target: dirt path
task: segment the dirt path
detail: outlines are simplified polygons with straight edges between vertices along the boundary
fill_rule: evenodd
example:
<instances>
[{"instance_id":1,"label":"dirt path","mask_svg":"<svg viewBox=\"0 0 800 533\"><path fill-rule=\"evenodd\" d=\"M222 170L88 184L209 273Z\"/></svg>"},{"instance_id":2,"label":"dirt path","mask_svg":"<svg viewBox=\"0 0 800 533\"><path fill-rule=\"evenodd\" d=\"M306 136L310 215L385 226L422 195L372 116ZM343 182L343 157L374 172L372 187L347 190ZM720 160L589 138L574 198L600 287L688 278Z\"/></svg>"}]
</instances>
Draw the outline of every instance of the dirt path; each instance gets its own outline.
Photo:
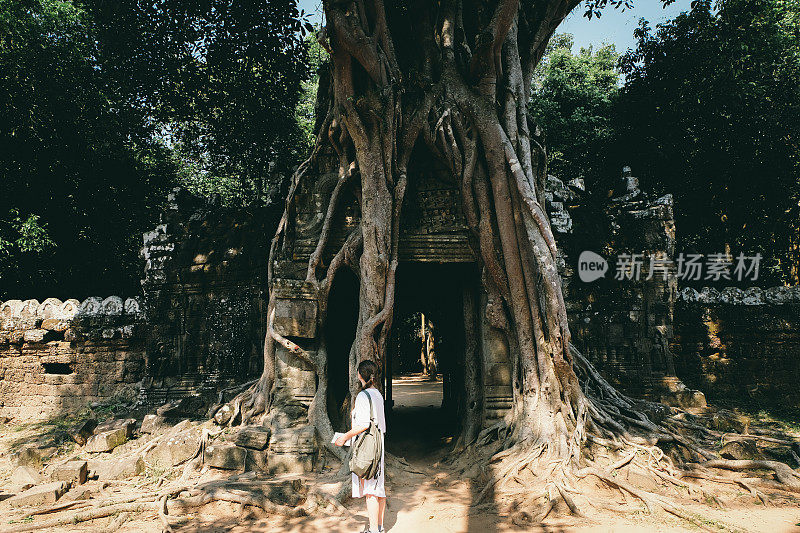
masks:
<instances>
[{"instance_id":1,"label":"dirt path","mask_svg":"<svg viewBox=\"0 0 800 533\"><path fill-rule=\"evenodd\" d=\"M440 414L441 382L430 382L418 376L399 379L394 385L395 408L388 422L387 451L408 463L404 468L397 462L387 465L387 483L388 503L385 525L390 533L502 533L514 531L568 532L701 531L698 527L671 515L649 514L639 502L620 492L611 508L595 505L590 499L579 502L589 518L548 518L544 522L523 528L513 525L509 519L509 501L491 502L478 507L471 506L476 496L484 487L477 479L460 477L440 462L447 457L448 446L457 428ZM204 533L221 532L355 533L363 530L368 523L362 500L348 503L351 517L309 517L289 519L273 516L260 518L236 505L214 503L203 507L199 513L171 518L178 532ZM708 518L703 524L708 531L738 531L771 533L800 532L800 506L797 499L776 498L767 506L757 503L744 490L724 497L725 510L714 508L704 501L682 498L679 503L685 510ZM155 508L114 527L114 533L160 533L162 529ZM8 480L9 470L8 444L23 437L24 433L3 432L0 436L0 479ZM57 529L56 533L107 530L118 517L113 516L88 523ZM117 497L135 493L135 487L122 484ZM10 526L0 522L0 533Z\"/></svg>"},{"instance_id":2,"label":"dirt path","mask_svg":"<svg viewBox=\"0 0 800 533\"><path fill-rule=\"evenodd\" d=\"M650 515L636 501L619 494L619 512L591 509L590 519L551 518L542 523L523 528L513 525L495 503L472 508L474 497L484 488L470 479L459 478L439 462L447 456L447 447L456 428L440 414L442 383L429 381L421 376L407 376L393 381L395 407L388 422L387 449L397 457L402 457L411 466L403 473L387 471L387 488L388 500L385 526L390 533L502 533L516 531L561 532L632 532L647 531L670 532L697 531L701 529L670 515ZM347 533L362 531L369 522L362 501L355 501L348 505L353 514L351 518L305 518L288 520L271 518L240 523L237 518L203 517L199 516L179 531L263 532L314 533L318 532ZM800 532L800 509L794 505L766 507L762 505L734 503L723 511L711 509L706 505L683 501L685 509L710 517L716 523L708 524L711 531L739 531L773 533Z\"/></svg>"}]
</instances>

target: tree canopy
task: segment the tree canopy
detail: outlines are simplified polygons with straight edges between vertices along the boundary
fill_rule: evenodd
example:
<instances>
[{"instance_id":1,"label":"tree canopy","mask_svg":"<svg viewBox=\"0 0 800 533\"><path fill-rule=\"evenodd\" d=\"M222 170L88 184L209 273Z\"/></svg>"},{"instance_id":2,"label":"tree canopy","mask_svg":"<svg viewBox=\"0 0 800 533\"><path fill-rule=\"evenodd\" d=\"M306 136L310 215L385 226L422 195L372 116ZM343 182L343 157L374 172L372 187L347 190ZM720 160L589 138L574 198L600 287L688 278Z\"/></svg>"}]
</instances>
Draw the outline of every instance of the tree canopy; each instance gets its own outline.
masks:
<instances>
[{"instance_id":1,"label":"tree canopy","mask_svg":"<svg viewBox=\"0 0 800 533\"><path fill-rule=\"evenodd\" d=\"M613 137L613 112L619 90L620 76L617 69L618 55L613 45L604 45L596 50L583 48L575 55L572 51L574 40L570 34L559 34L550 41L546 55L534 74L530 111L546 134L549 157L549 172L566 179L582 178L595 182L600 179L606 169L605 158L609 143Z\"/></svg>"},{"instance_id":2,"label":"tree canopy","mask_svg":"<svg viewBox=\"0 0 800 533\"><path fill-rule=\"evenodd\" d=\"M653 30L643 21L637 31L637 48L623 56L621 66L626 81L616 113L619 140L618 153L627 155L646 184L675 195L679 240L685 248L702 253L722 252L726 245L734 252L760 253L771 260L763 283L797 280L797 244L800 192L800 59L800 3L796 0L723 0L712 6L711 0L694 1L692 10Z\"/></svg>"},{"instance_id":3,"label":"tree canopy","mask_svg":"<svg viewBox=\"0 0 800 533\"><path fill-rule=\"evenodd\" d=\"M201 3L166 0L157 2L88 0L0 0L0 196L7 200L0 209L0 297L83 297L88 295L139 292L141 233L155 222L169 188L182 183L202 194L222 193L229 202L239 205L265 202L269 194L278 195L279 175L288 174L302 148L300 128L293 119L307 69L304 19L293 1L254 4L219 1Z\"/></svg>"}]
</instances>

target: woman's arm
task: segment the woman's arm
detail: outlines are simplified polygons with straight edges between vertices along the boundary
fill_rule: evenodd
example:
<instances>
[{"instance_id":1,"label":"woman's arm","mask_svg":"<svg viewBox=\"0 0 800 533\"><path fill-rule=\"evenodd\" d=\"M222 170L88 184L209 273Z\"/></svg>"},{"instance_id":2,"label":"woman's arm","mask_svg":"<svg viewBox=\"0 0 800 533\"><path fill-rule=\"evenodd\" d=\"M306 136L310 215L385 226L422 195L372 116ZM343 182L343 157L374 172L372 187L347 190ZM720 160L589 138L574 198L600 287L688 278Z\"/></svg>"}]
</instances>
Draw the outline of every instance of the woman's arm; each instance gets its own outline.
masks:
<instances>
[{"instance_id":1,"label":"woman's arm","mask_svg":"<svg viewBox=\"0 0 800 533\"><path fill-rule=\"evenodd\" d=\"M338 446L343 446L348 440L357 435L367 430L369 426L364 427L356 428L351 429L351 430L340 437L334 444Z\"/></svg>"}]
</instances>

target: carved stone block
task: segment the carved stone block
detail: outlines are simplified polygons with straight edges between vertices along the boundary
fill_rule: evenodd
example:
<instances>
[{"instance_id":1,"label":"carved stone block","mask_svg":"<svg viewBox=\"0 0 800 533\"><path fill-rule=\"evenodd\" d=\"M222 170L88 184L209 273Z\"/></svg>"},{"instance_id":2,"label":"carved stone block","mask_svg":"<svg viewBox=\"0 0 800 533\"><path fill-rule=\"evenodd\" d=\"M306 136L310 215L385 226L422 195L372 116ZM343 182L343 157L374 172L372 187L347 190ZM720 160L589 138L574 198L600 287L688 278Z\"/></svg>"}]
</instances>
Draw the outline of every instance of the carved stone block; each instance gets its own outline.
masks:
<instances>
[{"instance_id":1,"label":"carved stone block","mask_svg":"<svg viewBox=\"0 0 800 533\"><path fill-rule=\"evenodd\" d=\"M275 299L275 307L274 328L277 333L286 337L293 337L312 338L316 336L317 322L317 300L290 299Z\"/></svg>"},{"instance_id":2,"label":"carved stone block","mask_svg":"<svg viewBox=\"0 0 800 533\"><path fill-rule=\"evenodd\" d=\"M282 279L276 279L273 283L272 290L275 296L275 305L274 328L277 333L283 336L288 337L315 338L317 332L317 323L318 301L315 287L311 284L296 280Z\"/></svg>"}]
</instances>

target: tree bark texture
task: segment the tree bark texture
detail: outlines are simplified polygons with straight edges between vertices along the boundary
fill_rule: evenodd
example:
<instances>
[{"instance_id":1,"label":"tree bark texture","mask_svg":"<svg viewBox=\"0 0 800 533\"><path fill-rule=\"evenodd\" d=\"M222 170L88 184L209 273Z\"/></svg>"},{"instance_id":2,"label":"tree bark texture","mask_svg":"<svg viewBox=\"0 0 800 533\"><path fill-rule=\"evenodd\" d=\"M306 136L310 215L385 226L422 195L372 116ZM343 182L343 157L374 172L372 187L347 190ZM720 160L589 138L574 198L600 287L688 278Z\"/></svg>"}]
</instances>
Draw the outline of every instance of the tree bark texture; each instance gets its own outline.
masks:
<instances>
[{"instance_id":1,"label":"tree bark texture","mask_svg":"<svg viewBox=\"0 0 800 533\"><path fill-rule=\"evenodd\" d=\"M271 248L270 267L274 265L277 250L289 240L297 183L313 171L320 150L333 148L338 158L338 180L332 192L318 243L308 263L306 281L319 288L321 317L324 321L327 295L338 267L350 266L360 279L358 326L349 361L352 396L359 390L355 369L360 360L375 360L382 368L393 318L401 211L408 182L409 159L423 149L444 164L460 187L463 206L489 305L468 313L485 313L493 327L503 330L511 347L514 408L509 437L514 443L538 449L550 459L576 459L588 425L603 436L618 429L601 400L588 401L576 375L560 278L557 270L555 241L543 206L547 156L543 136L527 112L532 74L557 26L577 4L577 0L532 0L401 2L385 7L383 0L324 1L326 25L319 38L330 55L330 87L320 87L324 111L314 152L293 177L284 214ZM254 393L242 399L242 421L268 410L275 381L275 347L278 343L307 361L318 374L319 389L324 389L327 373L324 350L309 352L276 333L270 322L266 341L264 374ZM331 236L331 226L345 189L353 191L361 207L361 222L326 266L321 261ZM332 427L325 413L325 392L318 390L309 415L325 441ZM474 392L468 392L467 418L480 411ZM477 386L478 362L468 361L467 378ZM580 358L587 379L603 379ZM474 439L477 421L467 419L463 425ZM624 399L618 394L606 402L613 411ZM467 307L474 308L476 299L467 295ZM604 381L594 387L612 390Z\"/></svg>"}]
</instances>

